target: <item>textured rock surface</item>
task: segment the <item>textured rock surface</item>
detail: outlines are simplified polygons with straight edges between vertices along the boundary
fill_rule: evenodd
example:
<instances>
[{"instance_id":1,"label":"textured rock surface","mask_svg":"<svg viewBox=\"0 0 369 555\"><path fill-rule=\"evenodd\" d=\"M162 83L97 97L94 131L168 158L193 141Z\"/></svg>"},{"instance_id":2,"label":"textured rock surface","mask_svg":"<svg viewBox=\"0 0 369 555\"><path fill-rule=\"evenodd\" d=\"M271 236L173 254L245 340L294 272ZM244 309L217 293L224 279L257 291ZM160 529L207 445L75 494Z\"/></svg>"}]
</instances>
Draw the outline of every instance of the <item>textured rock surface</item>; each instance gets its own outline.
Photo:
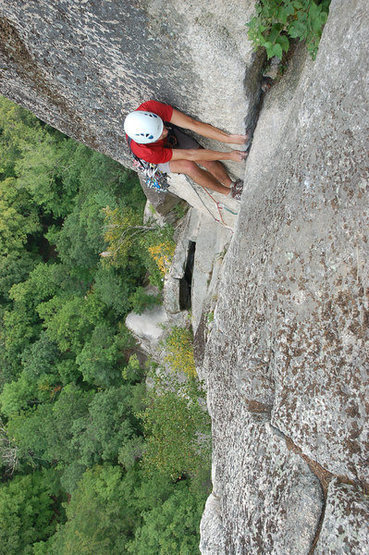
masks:
<instances>
[{"instance_id":1,"label":"textured rock surface","mask_svg":"<svg viewBox=\"0 0 369 555\"><path fill-rule=\"evenodd\" d=\"M205 306L210 308L211 304L215 304L216 299L215 295L218 288L219 274L222 262L222 257L230 241L232 235L231 231L220 225L207 215L193 208L188 213L182 224L181 230L177 238L176 249L170 271L165 279L164 292L164 306L169 314L175 314L181 311L180 295L181 281L184 277L189 254L190 243L194 243L195 249L193 257L193 264L190 288L192 321L192 329L196 332Z\"/></svg>"},{"instance_id":2,"label":"textured rock surface","mask_svg":"<svg viewBox=\"0 0 369 555\"><path fill-rule=\"evenodd\" d=\"M162 306L147 310L146 310L141 314L131 313L128 315L125 322L127 326L139 341L142 347L145 351L150 352L155 346L163 333L163 326L168 323L168 317Z\"/></svg>"},{"instance_id":3,"label":"textured rock surface","mask_svg":"<svg viewBox=\"0 0 369 555\"><path fill-rule=\"evenodd\" d=\"M203 215L201 219L196 244L192 283L192 301L191 305L192 317L192 326L195 333L197 329L205 306L210 306L215 303L217 297L218 283L218 278L223 257L229 245L232 236L231 232L214 221Z\"/></svg>"},{"instance_id":4,"label":"textured rock surface","mask_svg":"<svg viewBox=\"0 0 369 555\"><path fill-rule=\"evenodd\" d=\"M320 464L322 469L354 481L368 482L368 406L369 215L367 154L368 148L368 64L366 52L366 28L369 12L367 0L358 0L348 3L334 0L315 64L298 51L289 73L268 93L258 123L246 168L244 193L234 237L224 263L222 285L202 372L207 377L208 403L214 426L214 491L218 504L212 521L210 503L202 525L202 548L205 553L217 552L211 537L218 537L220 552L245 553L252 552L301 553L319 530L310 518L311 534L304 545L293 544L290 551L268 532L268 527L278 527L281 498L271 498L267 508L262 505L262 483L257 487L257 471L252 471L257 444L269 456L260 458L259 472L268 480L281 453L270 428L267 436L249 426L248 414L263 411L275 430L290 438L303 455ZM285 535L294 538L294 515L292 511L283 522ZM289 491L297 476L287 473L280 492ZM347 552L355 552L357 532L347 536ZM334 497L327 496L326 518L336 512ZM305 488L313 492L314 474L307 470ZM367 526L354 517L357 527ZM257 536L263 547L252 543ZM254 487L257 492L254 497L249 494ZM213 532L221 522L221 532Z\"/></svg>"},{"instance_id":5,"label":"textured rock surface","mask_svg":"<svg viewBox=\"0 0 369 555\"><path fill-rule=\"evenodd\" d=\"M369 524L369 499L367 495L365 496L356 488L351 485L343 484L337 480L333 480L330 484L328 491L327 506L323 525L316 548L315 553L331 555L339 553L353 553L363 555L368 553Z\"/></svg>"},{"instance_id":6,"label":"textured rock surface","mask_svg":"<svg viewBox=\"0 0 369 555\"><path fill-rule=\"evenodd\" d=\"M213 481L215 485L211 503L207 506L201 526L202 537L201 550L205 554L222 553L308 553L313 540L322 509L322 495L318 479L312 476L307 464L298 456L289 452L284 439L270 427L264 414L250 415L246 409L240 414L230 414L226 408L227 420L221 417L213 422L213 441L221 444L228 454L227 462L219 451L215 452L213 458ZM219 525L219 513L224 526L223 537L219 537L221 543L220 550L214 543L219 534L214 527L210 514L216 509L216 521ZM242 420L242 427L234 426L240 417ZM222 488L217 489L218 483ZM215 499L218 506L214 506Z\"/></svg>"},{"instance_id":7,"label":"textured rock surface","mask_svg":"<svg viewBox=\"0 0 369 555\"><path fill-rule=\"evenodd\" d=\"M188 311L183 311L177 314L168 314L162 306L150 309L146 309L143 313L139 314L131 312L126 318L125 323L129 330L133 333L142 352L147 355L160 364L163 364L165 354L163 344L171 328L174 326L184 327L188 322Z\"/></svg>"},{"instance_id":8,"label":"textured rock surface","mask_svg":"<svg viewBox=\"0 0 369 555\"><path fill-rule=\"evenodd\" d=\"M0 0L0 93L23 105L45 121L69 135L127 165L131 164L122 128L124 115L149 98L155 98L171 104L191 115L234 133L241 132L252 123L259 94L259 70L263 58L254 54L246 36L245 24L253 10L254 2L229 1L225 4L220 0L210 3L205 0L186 2L155 0L115 1L69 0L48 1ZM229 163L229 167L236 176L242 171L242 164ZM178 182L179 194L189 184ZM213 148L224 149L224 145L212 143Z\"/></svg>"}]
</instances>

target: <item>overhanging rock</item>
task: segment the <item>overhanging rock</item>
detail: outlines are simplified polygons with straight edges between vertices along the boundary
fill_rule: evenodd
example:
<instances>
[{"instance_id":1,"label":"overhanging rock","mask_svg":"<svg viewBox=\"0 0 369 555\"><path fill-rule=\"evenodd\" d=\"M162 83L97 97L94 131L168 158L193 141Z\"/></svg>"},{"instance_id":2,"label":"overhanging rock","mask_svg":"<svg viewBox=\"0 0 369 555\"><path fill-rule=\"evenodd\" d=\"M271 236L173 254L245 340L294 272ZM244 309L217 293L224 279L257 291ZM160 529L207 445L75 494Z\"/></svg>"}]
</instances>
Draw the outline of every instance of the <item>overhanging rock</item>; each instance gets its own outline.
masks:
<instances>
[{"instance_id":1,"label":"overhanging rock","mask_svg":"<svg viewBox=\"0 0 369 555\"><path fill-rule=\"evenodd\" d=\"M246 115L246 125L251 124L259 94L259 70L263 59L254 54L246 36L245 23L252 13L254 2L243 3L236 0L208 2L203 0L191 3L190 10L187 2L154 0L89 2L84 0L74 0L25 2L21 0L0 0L0 92L30 110L43 120L72 137L126 165L131 165L122 128L124 115L138 106L142 101L153 98L169 103L191 115L234 133L244 132ZM233 163L229 166L235 174L240 171L238 165Z\"/></svg>"}]
</instances>

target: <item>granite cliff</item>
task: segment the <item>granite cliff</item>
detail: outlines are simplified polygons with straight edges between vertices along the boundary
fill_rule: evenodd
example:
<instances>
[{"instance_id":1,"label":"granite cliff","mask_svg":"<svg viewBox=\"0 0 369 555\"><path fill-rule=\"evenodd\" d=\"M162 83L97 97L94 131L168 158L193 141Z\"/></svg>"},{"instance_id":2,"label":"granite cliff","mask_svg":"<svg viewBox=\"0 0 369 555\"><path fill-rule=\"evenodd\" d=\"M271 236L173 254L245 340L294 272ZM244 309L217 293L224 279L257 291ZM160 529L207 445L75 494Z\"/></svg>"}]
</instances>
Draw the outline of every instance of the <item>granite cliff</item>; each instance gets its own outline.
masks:
<instances>
[{"instance_id":1,"label":"granite cliff","mask_svg":"<svg viewBox=\"0 0 369 555\"><path fill-rule=\"evenodd\" d=\"M298 50L285 77L268 93L259 119L245 173L245 187L235 232L224 262L214 325L207 339L201 373L207 383L208 405L213 424L213 494L209 498L202 523L202 553L365 553L369 531L368 470L368 355L369 261L368 174L368 64L364 46L369 9L365 0L346 3L333 0L315 63ZM205 330L198 329L198 342L204 344Z\"/></svg>"},{"instance_id":2,"label":"granite cliff","mask_svg":"<svg viewBox=\"0 0 369 555\"><path fill-rule=\"evenodd\" d=\"M172 104L186 113L237 134L254 125L259 98L259 72L264 56L255 54L245 36L245 24L253 9L253 3L231 1L225 4L219 1L210 4L204 0L189 2L154 0L115 1L69 0L48 1L0 0L0 92L33 112L41 119L72 137L126 165L132 164L123 133L123 117L145 100L153 98ZM171 190L199 209L219 219L216 204L199 188L179 177L172 179ZM227 225L234 225L234 214L222 209L222 216ZM241 176L242 166L231 162L228 169L236 176ZM231 211L235 211L234 201L230 201ZM217 149L224 149L224 145L216 144Z\"/></svg>"},{"instance_id":3,"label":"granite cliff","mask_svg":"<svg viewBox=\"0 0 369 555\"><path fill-rule=\"evenodd\" d=\"M369 13L366 0L333 0L316 61L312 62L301 45L291 57L287 71L266 95L259 115L262 56L253 54L244 29L254 3L228 2L138 0L131 2L61 0L57 3L0 0L0 92L67 134L127 165L129 160L122 132L123 114L148 97L164 100L193 115L235 133L257 124L246 167L228 166L235 175L245 172L245 187L240 205L231 204L220 213L215 202L183 178L174 181L171 190L195 207L186 225L167 284L166 312L179 313L178 290L190 242L196 242L192 296L198 373L207 385L208 405L213 425L213 492L207 502L201 526L202 553L366 553L368 533L368 411L369 236L368 199L368 67L365 36ZM174 199L168 198L158 210L167 211ZM209 325L208 312L216 311Z\"/></svg>"}]
</instances>

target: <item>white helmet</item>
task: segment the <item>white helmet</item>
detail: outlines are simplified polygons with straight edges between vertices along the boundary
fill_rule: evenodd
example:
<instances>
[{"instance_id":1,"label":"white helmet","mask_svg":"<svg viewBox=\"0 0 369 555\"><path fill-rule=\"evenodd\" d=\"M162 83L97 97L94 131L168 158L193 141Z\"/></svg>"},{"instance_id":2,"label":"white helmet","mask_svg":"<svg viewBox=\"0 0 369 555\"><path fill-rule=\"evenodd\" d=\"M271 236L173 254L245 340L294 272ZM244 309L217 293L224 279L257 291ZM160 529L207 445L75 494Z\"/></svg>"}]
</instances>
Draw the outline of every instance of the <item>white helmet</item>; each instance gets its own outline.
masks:
<instances>
[{"instance_id":1,"label":"white helmet","mask_svg":"<svg viewBox=\"0 0 369 555\"><path fill-rule=\"evenodd\" d=\"M164 125L162 119L157 114L150 112L137 110L128 114L124 123L124 129L127 135L136 142L142 144L148 144L157 141L163 132Z\"/></svg>"}]
</instances>

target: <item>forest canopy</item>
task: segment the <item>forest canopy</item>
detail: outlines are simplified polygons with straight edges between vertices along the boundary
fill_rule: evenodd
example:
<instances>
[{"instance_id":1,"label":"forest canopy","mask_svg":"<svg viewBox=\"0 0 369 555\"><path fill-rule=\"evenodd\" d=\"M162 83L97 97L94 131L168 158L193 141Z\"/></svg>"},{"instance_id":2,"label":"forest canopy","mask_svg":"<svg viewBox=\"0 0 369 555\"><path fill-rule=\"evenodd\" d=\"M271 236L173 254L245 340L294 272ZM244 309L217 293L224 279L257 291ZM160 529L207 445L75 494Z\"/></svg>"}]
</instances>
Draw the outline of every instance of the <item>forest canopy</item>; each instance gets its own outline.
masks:
<instances>
[{"instance_id":1,"label":"forest canopy","mask_svg":"<svg viewBox=\"0 0 369 555\"><path fill-rule=\"evenodd\" d=\"M99 255L120 239L108 230L142 222L145 199L135 174L112 160L77 143L0 96L0 460L2 475L0 486L0 544L5 553L89 553L93 554L150 553L198 553L198 526L209 487L209 446L207 441L198 442L195 438L209 436L209 419L199 400L203 395L196 377L192 375L185 384L173 374L169 391L160 369L138 361L134 339L124 325L126 315L160 301L161 272L150 253L158 253L162 245L168 245L168 230L153 229L137 240L124 242L124 249L112 257L111 263ZM150 282L157 286L157 296L146 294L144 288ZM154 386L146 390L147 372L152 373Z\"/></svg>"}]
</instances>

